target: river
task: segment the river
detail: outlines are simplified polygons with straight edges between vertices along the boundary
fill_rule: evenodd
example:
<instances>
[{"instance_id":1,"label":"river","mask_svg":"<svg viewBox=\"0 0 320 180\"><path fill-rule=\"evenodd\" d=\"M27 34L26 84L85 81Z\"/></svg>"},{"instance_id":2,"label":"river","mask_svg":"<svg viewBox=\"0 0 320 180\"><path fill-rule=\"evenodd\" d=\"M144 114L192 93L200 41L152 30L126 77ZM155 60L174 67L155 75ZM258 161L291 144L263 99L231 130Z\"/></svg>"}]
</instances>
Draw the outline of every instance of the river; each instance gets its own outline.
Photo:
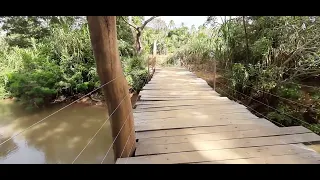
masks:
<instances>
[{"instance_id":1,"label":"river","mask_svg":"<svg viewBox=\"0 0 320 180\"><path fill-rule=\"evenodd\" d=\"M57 164L62 164L71 163L81 151L96 132L107 119L107 112L105 107L97 106L90 106L82 104L74 104L38 124L0 146L0 164ZM64 105L58 105L36 112L28 112L22 107L8 100L0 101L0 143L36 122L61 108ZM112 142L110 126L108 121L98 134L77 160L74 164L89 163L100 163L105 155ZM113 150L111 150L103 163L110 164L114 163Z\"/></svg>"}]
</instances>

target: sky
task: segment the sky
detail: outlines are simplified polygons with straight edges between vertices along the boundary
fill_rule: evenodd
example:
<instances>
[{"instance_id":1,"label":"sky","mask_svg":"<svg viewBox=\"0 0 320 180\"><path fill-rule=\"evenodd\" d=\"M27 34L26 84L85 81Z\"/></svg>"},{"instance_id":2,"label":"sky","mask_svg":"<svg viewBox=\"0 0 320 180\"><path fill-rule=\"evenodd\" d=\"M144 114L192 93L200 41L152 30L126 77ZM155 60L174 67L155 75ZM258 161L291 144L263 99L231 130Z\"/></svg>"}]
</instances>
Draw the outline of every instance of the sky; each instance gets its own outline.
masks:
<instances>
[{"instance_id":1,"label":"sky","mask_svg":"<svg viewBox=\"0 0 320 180\"><path fill-rule=\"evenodd\" d=\"M182 22L187 26L190 28L192 25L196 25L194 26L197 27L201 25L203 25L207 18L207 16L160 16L159 18L165 21L167 25L168 23L169 25L170 20L172 20L174 21L176 26L180 26ZM147 19L151 17L152 16L145 16L145 19Z\"/></svg>"}]
</instances>

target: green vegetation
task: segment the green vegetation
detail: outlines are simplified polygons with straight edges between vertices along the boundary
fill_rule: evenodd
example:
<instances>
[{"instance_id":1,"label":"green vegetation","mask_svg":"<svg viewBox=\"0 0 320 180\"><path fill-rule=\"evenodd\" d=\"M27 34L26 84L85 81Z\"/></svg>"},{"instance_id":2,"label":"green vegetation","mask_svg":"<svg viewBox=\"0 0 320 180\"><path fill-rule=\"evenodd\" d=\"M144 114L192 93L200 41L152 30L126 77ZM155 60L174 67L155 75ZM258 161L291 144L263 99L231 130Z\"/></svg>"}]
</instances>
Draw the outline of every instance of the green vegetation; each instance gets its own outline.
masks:
<instances>
[{"instance_id":1,"label":"green vegetation","mask_svg":"<svg viewBox=\"0 0 320 180\"><path fill-rule=\"evenodd\" d=\"M0 40L0 98L14 97L28 108L40 107L48 105L61 96L68 98L77 97L87 93L100 86L99 79L97 75L89 34L85 17L64 17L48 16L44 17L36 16L29 17L23 16L10 16L8 17L1 17L2 28L6 33ZM144 81L147 76L147 71L145 61L146 54L135 55L134 44L134 40L129 25L119 18L117 20L119 50L125 74L129 84L134 90L139 91L142 87Z\"/></svg>"},{"instance_id":2,"label":"green vegetation","mask_svg":"<svg viewBox=\"0 0 320 180\"><path fill-rule=\"evenodd\" d=\"M319 120L320 114L319 87L320 61L319 57L320 53L320 18L307 16L302 17L248 16L233 17L217 19L217 17L209 16L206 23L195 31L188 32L189 39L166 61L171 64L177 64L181 63L194 71L209 71L213 72L213 59L217 61L217 71L222 77L218 78L217 91L230 97L240 100L245 104L264 116L273 121L276 121L286 126L297 125L303 125L311 129L316 133L320 133L320 124ZM209 57L212 52L213 57Z\"/></svg>"}]
</instances>

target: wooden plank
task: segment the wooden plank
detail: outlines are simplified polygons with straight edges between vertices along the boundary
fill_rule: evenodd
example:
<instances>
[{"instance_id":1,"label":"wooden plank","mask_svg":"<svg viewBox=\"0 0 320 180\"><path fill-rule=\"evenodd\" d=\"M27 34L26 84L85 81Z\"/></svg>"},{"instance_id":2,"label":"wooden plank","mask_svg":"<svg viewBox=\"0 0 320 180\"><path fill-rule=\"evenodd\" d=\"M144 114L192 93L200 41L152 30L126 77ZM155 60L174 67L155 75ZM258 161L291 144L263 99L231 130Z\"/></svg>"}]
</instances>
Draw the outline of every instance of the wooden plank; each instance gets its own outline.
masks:
<instances>
[{"instance_id":1,"label":"wooden plank","mask_svg":"<svg viewBox=\"0 0 320 180\"><path fill-rule=\"evenodd\" d=\"M211 108L212 111L220 111L224 112L229 111L233 111L238 108L239 109L246 109L246 107L242 105L238 104L222 105L213 105L204 104L200 105L191 105L183 106L167 107L151 108L153 107L146 108L142 108L138 106L136 108L134 111L135 113L152 112L159 112L164 111L183 110L188 111L188 109L191 110L197 111L200 109L207 108Z\"/></svg>"},{"instance_id":2,"label":"wooden plank","mask_svg":"<svg viewBox=\"0 0 320 180\"><path fill-rule=\"evenodd\" d=\"M320 136L313 133L307 133L303 134L299 134L279 136L252 138L234 139L230 140L210 141L198 141L183 143L174 144L158 145L153 145L151 146L148 144L139 143L136 150L136 156L144 155L153 154L158 154L178 152L195 151L210 150L219 149L240 148L258 146L265 146L285 144L289 144L309 142L320 141Z\"/></svg>"},{"instance_id":3,"label":"wooden plank","mask_svg":"<svg viewBox=\"0 0 320 180\"><path fill-rule=\"evenodd\" d=\"M268 121L264 121L256 120L257 121L250 120L252 121L244 120L235 120L233 121L188 121L181 123L182 122L162 123L156 123L142 124L138 124L135 126L135 130L136 132L143 131L159 130L172 129L185 128L200 127L219 126L235 124L253 124L260 125L271 126L269 122Z\"/></svg>"},{"instance_id":4,"label":"wooden plank","mask_svg":"<svg viewBox=\"0 0 320 180\"><path fill-rule=\"evenodd\" d=\"M218 125L224 124L222 125L229 124L235 124L240 123L240 124L244 122L251 123L256 123L260 124L261 123L265 124L264 122L265 120L257 118L258 117L253 118L244 117L240 118L232 118L223 120L217 119L200 119L196 120L191 118L188 119L184 118L175 118L156 120L136 121L133 123L137 126L146 125L158 124L156 125L172 124L174 123L179 124L177 123L186 124L190 124L195 122L200 124L220 124Z\"/></svg>"},{"instance_id":5,"label":"wooden plank","mask_svg":"<svg viewBox=\"0 0 320 180\"><path fill-rule=\"evenodd\" d=\"M230 101L221 102L217 102L203 101L205 102L192 103L184 102L172 103L164 104L159 103L159 105L157 104L142 104L137 105L136 109L142 109L159 108L174 108L188 106L204 106L202 105L212 106L213 110L215 106L225 106L234 105L234 103Z\"/></svg>"},{"instance_id":6,"label":"wooden plank","mask_svg":"<svg viewBox=\"0 0 320 180\"><path fill-rule=\"evenodd\" d=\"M215 105L234 104L236 103L227 99L213 100L206 100L202 99L204 100L187 100L181 101L181 100L165 102L161 101L141 101L137 102L139 106L144 106L142 105L149 106L155 106L177 105L195 105L210 104Z\"/></svg>"},{"instance_id":7,"label":"wooden plank","mask_svg":"<svg viewBox=\"0 0 320 180\"><path fill-rule=\"evenodd\" d=\"M267 127L259 125L253 124L233 124L229 125L220 126L206 127L200 127L190 128L178 129L162 130L150 131L138 132L136 133L136 137L137 139L148 138L163 137L178 136L193 135L198 134L215 133L219 133L237 131L244 131L253 130L261 128L272 128L270 129L278 128L280 128L276 126L272 127Z\"/></svg>"},{"instance_id":8,"label":"wooden plank","mask_svg":"<svg viewBox=\"0 0 320 180\"><path fill-rule=\"evenodd\" d=\"M193 90L188 91L184 90L185 91L177 90L160 90L156 91L141 91L140 94L141 96L146 95L150 95L167 96L171 95L170 96L174 95L177 96L189 96L194 95L192 96L200 95L204 95L208 96L218 94L214 92L216 91L209 91L205 90L199 91L191 91Z\"/></svg>"},{"instance_id":9,"label":"wooden plank","mask_svg":"<svg viewBox=\"0 0 320 180\"><path fill-rule=\"evenodd\" d=\"M183 115L175 117L165 118L159 118L156 116L152 116L153 118L148 119L138 118L134 118L136 122L140 124L143 123L159 123L176 122L180 122L180 123L196 121L202 122L207 121L227 121L244 120L265 121L257 117L252 114L246 113L235 113L233 114L228 114L213 116L215 115L197 115L193 116L187 115L183 117Z\"/></svg>"},{"instance_id":10,"label":"wooden plank","mask_svg":"<svg viewBox=\"0 0 320 180\"><path fill-rule=\"evenodd\" d=\"M180 113L184 113L192 115L198 115L219 114L223 115L224 114L230 114L242 112L250 113L250 111L244 106L234 105L226 106L221 106L218 108L212 108L211 106L205 105L197 105L199 106L194 106L176 107L158 108L157 110L151 109L149 109L150 111L147 109L134 109L134 116L138 117L138 116L142 117L143 116L155 116L160 118L163 117L175 117ZM166 114L163 113L163 111L166 111Z\"/></svg>"},{"instance_id":11,"label":"wooden plank","mask_svg":"<svg viewBox=\"0 0 320 180\"><path fill-rule=\"evenodd\" d=\"M182 113L176 114L172 113L171 115L173 115L171 117L165 113L161 114L164 116L157 116L157 114L149 116L144 116L134 115L134 121L137 122L151 121L154 122L154 121L163 122L167 121L168 122L174 120L179 120L183 121L190 120L212 120L212 121L216 120L225 121L223 120L244 119L249 119L258 118L258 117L250 113L243 111L243 112L223 113L214 112L205 114L200 114Z\"/></svg>"},{"instance_id":12,"label":"wooden plank","mask_svg":"<svg viewBox=\"0 0 320 180\"><path fill-rule=\"evenodd\" d=\"M230 99L224 98L218 98L214 99L202 99L184 100L173 100L168 102L164 101L139 101L135 104L140 105L170 105L174 104L177 105L182 104L180 105L189 104L202 104L203 102L215 104L222 103L227 103L225 102L231 103L229 102L233 103L235 102L228 100Z\"/></svg>"},{"instance_id":13,"label":"wooden plank","mask_svg":"<svg viewBox=\"0 0 320 180\"><path fill-rule=\"evenodd\" d=\"M174 83L190 83L199 84L203 84L203 85L207 84L207 82L203 80L201 81L202 80L198 80L182 79L178 79L174 81ZM173 81L172 81L169 79L164 79L162 80L152 80L147 83L150 84L160 84L173 83Z\"/></svg>"},{"instance_id":14,"label":"wooden plank","mask_svg":"<svg viewBox=\"0 0 320 180\"><path fill-rule=\"evenodd\" d=\"M179 96L171 97L165 97L161 96L163 97L147 96L142 96L138 102L147 101L176 101L181 100L179 101L192 100L205 100L207 99L214 100L218 98L228 99L227 97L211 96L186 96L182 97L184 96L177 97Z\"/></svg>"},{"instance_id":15,"label":"wooden plank","mask_svg":"<svg viewBox=\"0 0 320 180\"><path fill-rule=\"evenodd\" d=\"M311 133L311 131L301 126L295 126L295 127L273 128L260 128L255 130L241 131L228 132L220 133L211 133L192 135L177 136L165 137L150 138L144 139L139 139L139 143L154 145L155 144L168 144L181 143L195 141L214 141L219 140L238 139L256 137L264 137L269 136L286 135L304 133Z\"/></svg>"},{"instance_id":16,"label":"wooden plank","mask_svg":"<svg viewBox=\"0 0 320 180\"><path fill-rule=\"evenodd\" d=\"M169 83L171 84L162 85L152 84L148 84L143 87L144 88L153 90L160 89L173 89L173 88L182 90L186 89L187 91L189 88L194 89L200 88L200 89L204 88L202 89L207 89L212 90L212 89L209 85L201 84L194 84L178 83Z\"/></svg>"},{"instance_id":17,"label":"wooden plank","mask_svg":"<svg viewBox=\"0 0 320 180\"><path fill-rule=\"evenodd\" d=\"M202 84L196 83L198 84L192 83L171 83L169 84L161 84L161 86L158 84L148 84L143 87L145 88L149 88L147 89L152 88L150 89L155 88L153 89L160 88L177 88L181 89L186 88L211 88L212 91L212 88L207 84L200 83Z\"/></svg>"},{"instance_id":18,"label":"wooden plank","mask_svg":"<svg viewBox=\"0 0 320 180\"><path fill-rule=\"evenodd\" d=\"M219 94L218 93L214 94L207 95L203 94L200 94L196 96L185 95L179 94L181 95L170 95L166 94L148 95L143 95L143 96L141 95L142 98L160 98L175 99L173 98L177 99L192 98L196 97L197 98L202 99L210 97L214 98L215 97L223 97Z\"/></svg>"},{"instance_id":19,"label":"wooden plank","mask_svg":"<svg viewBox=\"0 0 320 180\"><path fill-rule=\"evenodd\" d=\"M320 156L316 153L300 153L302 154L289 155L275 156L271 156L255 158L238 159L234 160L227 160L217 161L203 162L193 163L196 164L320 164Z\"/></svg>"},{"instance_id":20,"label":"wooden plank","mask_svg":"<svg viewBox=\"0 0 320 180\"><path fill-rule=\"evenodd\" d=\"M232 112L233 108L234 110L239 109L247 109L247 107L245 106L232 101L226 101L226 103L218 103L206 104L208 103L202 104L195 104L191 103L187 104L181 104L179 108L179 105L174 105L176 106L174 107L169 107L172 106L169 102L168 105L168 107L162 106L164 107L159 107L159 111L164 110L166 110L183 111L184 108L189 109L191 108L186 107L182 107L184 106L193 106L192 108L198 109L197 110L193 112L199 112L203 113L208 112L216 112L221 110L223 113L228 112ZM141 105L137 105L135 111L140 111L140 108L144 106L146 107L150 106L151 109L153 107L151 106L156 106L158 105L147 104L143 104ZM248 110L246 111L250 113L250 111ZM158 112L161 113L163 112Z\"/></svg>"},{"instance_id":21,"label":"wooden plank","mask_svg":"<svg viewBox=\"0 0 320 180\"><path fill-rule=\"evenodd\" d=\"M242 148L228 149L216 150L200 151L184 152L163 154L146 156L142 156L126 158L121 158L117 159L116 164L122 164L126 163L131 164L171 164L186 163L190 163L210 161L229 160L238 159L251 158L272 156L289 155L293 155L303 153L311 153L312 151L290 144L285 145L278 145L270 146L254 147Z\"/></svg>"},{"instance_id":22,"label":"wooden plank","mask_svg":"<svg viewBox=\"0 0 320 180\"><path fill-rule=\"evenodd\" d=\"M204 107L188 109L187 107L182 109L170 109L170 111L166 111L166 113L164 113L160 111L151 112L143 111L136 111L133 113L134 117L139 118L137 119L142 119L159 118L164 118L181 117L185 117L184 114L185 112L185 115L216 115L220 113L220 116L224 116L226 114L246 113L248 113L250 114L250 111L248 109L244 108L237 108L232 111L229 110L231 109L223 110L224 109L212 110L212 108L210 113L209 109L210 111L210 106L209 108L206 106L202 106ZM194 111L191 110L193 109Z\"/></svg>"}]
</instances>

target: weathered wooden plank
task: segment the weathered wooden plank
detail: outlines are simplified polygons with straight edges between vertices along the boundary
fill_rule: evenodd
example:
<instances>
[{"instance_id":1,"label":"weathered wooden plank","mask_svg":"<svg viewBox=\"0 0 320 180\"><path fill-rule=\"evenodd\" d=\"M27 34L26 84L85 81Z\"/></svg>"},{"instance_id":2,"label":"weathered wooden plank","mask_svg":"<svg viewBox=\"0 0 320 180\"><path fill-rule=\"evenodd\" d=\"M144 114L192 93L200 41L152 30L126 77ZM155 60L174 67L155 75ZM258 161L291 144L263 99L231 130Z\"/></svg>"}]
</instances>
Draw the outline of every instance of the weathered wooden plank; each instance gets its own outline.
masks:
<instances>
[{"instance_id":1,"label":"weathered wooden plank","mask_svg":"<svg viewBox=\"0 0 320 180\"><path fill-rule=\"evenodd\" d=\"M151 89L163 89L172 88L170 89L176 88L181 90L186 89L188 90L190 87L191 89L202 88L212 90L212 89L209 85L201 84L195 84L179 83L169 83L171 84L162 85L152 84L148 84L143 87L144 88L153 90Z\"/></svg>"},{"instance_id":2,"label":"weathered wooden plank","mask_svg":"<svg viewBox=\"0 0 320 180\"><path fill-rule=\"evenodd\" d=\"M190 163L203 162L208 161L231 160L249 158L265 157L272 156L289 155L293 155L303 153L311 153L312 151L290 144L285 145L279 145L269 146L255 147L241 148L216 150L200 151L184 152L163 154L146 156L142 156L126 158L121 158L117 159L116 164L167 164Z\"/></svg>"},{"instance_id":3,"label":"weathered wooden plank","mask_svg":"<svg viewBox=\"0 0 320 180\"><path fill-rule=\"evenodd\" d=\"M171 95L180 96L189 96L194 95L192 96L200 95L204 95L208 96L209 95L213 95L218 94L214 91L209 91L205 90L201 91L191 91L169 90L160 90L158 91L141 91L140 95L142 96L145 95L156 95L161 96L159 95L166 96L173 96Z\"/></svg>"},{"instance_id":4,"label":"weathered wooden plank","mask_svg":"<svg viewBox=\"0 0 320 180\"><path fill-rule=\"evenodd\" d=\"M233 101L231 101L227 99L218 99L214 100L208 99L203 99L201 100L182 100L184 101L179 100L173 101L173 100L168 102L160 101L139 101L138 100L137 105L141 106L142 105L163 105L161 106L170 105L184 105L188 104L192 105L196 105L200 104L200 105L205 103L208 104L216 105L231 104L237 104Z\"/></svg>"},{"instance_id":5,"label":"weathered wooden plank","mask_svg":"<svg viewBox=\"0 0 320 180\"><path fill-rule=\"evenodd\" d=\"M175 117L163 118L159 118L156 116L151 116L138 118L134 118L135 122L144 123L158 123L175 122L179 122L183 123L189 121L202 121L200 122L209 121L225 121L244 120L250 120L255 119L253 120L259 119L256 121L262 121L263 120L254 115L249 113L234 113L232 114L221 114L213 115L215 114L209 115L211 114L201 115L195 115L191 116L190 114L182 114Z\"/></svg>"},{"instance_id":6,"label":"weathered wooden plank","mask_svg":"<svg viewBox=\"0 0 320 180\"><path fill-rule=\"evenodd\" d=\"M159 114L159 116L156 114L150 116L138 115L134 114L134 121L137 122L152 121L152 122L156 121L161 122L168 122L174 120L180 121L193 120L195 121L200 120L213 120L211 121L218 120L222 121L226 120L243 119L248 119L258 118L258 117L246 111L241 111L243 112L222 113L214 112L204 114L204 113L193 114L191 113L176 113L178 114L173 113L169 114L163 113L164 114Z\"/></svg>"},{"instance_id":7,"label":"weathered wooden plank","mask_svg":"<svg viewBox=\"0 0 320 180\"><path fill-rule=\"evenodd\" d=\"M168 111L179 110L184 109L185 111L192 110L197 111L200 109L207 108L211 108L212 111L223 111L221 112L228 111L237 109L246 109L246 107L242 105L238 104L231 104L231 103L228 105L209 105L211 104L193 105L179 106L171 107L166 107L152 108L153 107L146 108L142 108L138 106L136 108L134 111L135 113L144 112L155 112Z\"/></svg>"},{"instance_id":8,"label":"weathered wooden plank","mask_svg":"<svg viewBox=\"0 0 320 180\"><path fill-rule=\"evenodd\" d=\"M179 136L191 135L200 134L215 133L219 133L237 131L242 131L255 130L261 128L269 128L273 129L276 128L280 128L276 126L271 127L267 127L255 124L233 124L229 125L220 126L206 127L197 127L193 128L175 129L163 130L136 132L136 137L137 139L148 138L162 137Z\"/></svg>"},{"instance_id":9,"label":"weathered wooden plank","mask_svg":"<svg viewBox=\"0 0 320 180\"><path fill-rule=\"evenodd\" d=\"M189 135L179 136L163 137L159 138L159 137L155 138L139 139L139 143L148 144L151 146L155 144L169 144L180 143L198 141L214 141L218 140L239 139L245 138L260 137L270 136L285 135L304 133L311 133L311 131L301 126L295 126L295 127L273 128L261 128L254 130L242 131L238 131L219 133L209 133L205 134Z\"/></svg>"},{"instance_id":10,"label":"weathered wooden plank","mask_svg":"<svg viewBox=\"0 0 320 180\"><path fill-rule=\"evenodd\" d=\"M205 162L193 163L196 164L320 164L320 156L316 153L300 153L302 154L288 155L274 156L270 156L255 158L238 159L234 160L229 160L215 161Z\"/></svg>"},{"instance_id":11,"label":"weathered wooden plank","mask_svg":"<svg viewBox=\"0 0 320 180\"><path fill-rule=\"evenodd\" d=\"M228 99L227 97L211 96L190 96L181 96L167 97L147 96L142 96L138 102L147 101L177 101L194 100L207 100L207 99L211 100L215 100L217 98Z\"/></svg>"},{"instance_id":12,"label":"weathered wooden plank","mask_svg":"<svg viewBox=\"0 0 320 180\"><path fill-rule=\"evenodd\" d=\"M175 104L177 105L182 104L180 105L187 104L202 104L203 102L215 104L224 103L228 103L233 102L226 98L218 98L214 99L200 99L186 100L180 101L182 100L172 100L168 102L164 101L139 101L135 104L140 105L170 105Z\"/></svg>"},{"instance_id":13,"label":"weathered wooden plank","mask_svg":"<svg viewBox=\"0 0 320 180\"><path fill-rule=\"evenodd\" d=\"M178 122L158 123L140 124L136 124L135 129L136 132L143 131L159 130L172 129L184 128L201 127L218 126L236 124L253 124L260 125L271 126L271 124L267 121L261 121L257 119L255 120L257 121L251 120L252 121L247 120L219 121L194 121Z\"/></svg>"},{"instance_id":14,"label":"weathered wooden plank","mask_svg":"<svg viewBox=\"0 0 320 180\"><path fill-rule=\"evenodd\" d=\"M289 144L309 142L320 141L320 136L313 133L306 133L304 134L299 134L279 136L252 138L234 139L230 140L210 141L198 141L183 143L174 144L158 145L152 145L140 143L137 147L136 154L137 156L141 155L171 153L176 152L197 151L210 150L219 149L240 148L258 146L265 146L285 144Z\"/></svg>"},{"instance_id":15,"label":"weathered wooden plank","mask_svg":"<svg viewBox=\"0 0 320 180\"><path fill-rule=\"evenodd\" d=\"M193 103L184 102L174 103L168 103L167 105L163 104L141 104L137 105L136 110L142 109L159 108L170 108L181 107L183 108L185 106L203 106L205 105L210 106L214 109L213 107L216 106L225 106L234 105L234 103L230 101L220 102L221 103L216 102L204 101L205 102Z\"/></svg>"},{"instance_id":16,"label":"weathered wooden plank","mask_svg":"<svg viewBox=\"0 0 320 180\"><path fill-rule=\"evenodd\" d=\"M243 117L241 118L228 118L222 119L224 118L219 119L215 118L202 119L198 119L197 118L196 123L203 124L209 124L207 123L214 124L222 124L220 123L227 124L233 124L245 122L252 123L263 123L265 124L269 121L266 121L257 117L252 118L248 117ZM176 123L186 124L190 124L196 121L194 120L196 119L188 118L169 118L171 119L166 119L156 120L158 119L153 120L135 121L134 124L138 126L141 125L150 125L155 124L160 125Z\"/></svg>"},{"instance_id":17,"label":"weathered wooden plank","mask_svg":"<svg viewBox=\"0 0 320 180\"><path fill-rule=\"evenodd\" d=\"M207 82L203 80L202 81L200 80L181 79L175 79L175 81L171 81L170 79L162 79L164 80L159 81L161 80L156 81L158 80L152 80L147 83L150 84L159 84L174 83L172 82L177 83L188 83L201 84L205 84L203 85L207 84Z\"/></svg>"}]
</instances>

